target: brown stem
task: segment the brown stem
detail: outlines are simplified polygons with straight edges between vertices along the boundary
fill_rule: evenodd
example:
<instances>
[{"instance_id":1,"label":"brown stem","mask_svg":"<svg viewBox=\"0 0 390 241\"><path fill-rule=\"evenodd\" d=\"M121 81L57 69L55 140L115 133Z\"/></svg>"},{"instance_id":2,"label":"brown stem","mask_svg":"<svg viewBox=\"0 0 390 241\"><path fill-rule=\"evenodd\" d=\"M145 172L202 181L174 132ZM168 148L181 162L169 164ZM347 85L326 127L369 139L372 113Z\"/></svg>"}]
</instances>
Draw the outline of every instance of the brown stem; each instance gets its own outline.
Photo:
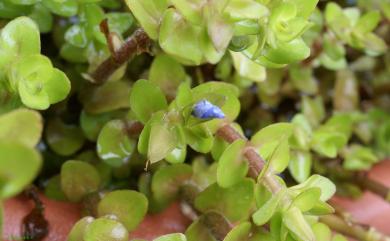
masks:
<instances>
[{"instance_id":1,"label":"brown stem","mask_svg":"<svg viewBox=\"0 0 390 241\"><path fill-rule=\"evenodd\" d=\"M249 147L244 150L244 155L247 159L249 164L249 171L248 175L252 178L256 179L259 175L265 164L264 160L261 157L254 149ZM239 139L248 140L239 133L229 124L226 124L219 128L216 134L218 136L226 141L226 142L231 143Z\"/></svg>"},{"instance_id":2,"label":"brown stem","mask_svg":"<svg viewBox=\"0 0 390 241\"><path fill-rule=\"evenodd\" d=\"M333 230L342 234L353 238L358 240L365 241L370 241L374 240L379 241L389 241L390 238L378 232L374 229L360 224L355 223L349 220L347 220L339 216L332 214L334 215L327 215L319 217L321 222L329 226Z\"/></svg>"},{"instance_id":3,"label":"brown stem","mask_svg":"<svg viewBox=\"0 0 390 241\"><path fill-rule=\"evenodd\" d=\"M48 229L49 225L48 222L44 216L44 206L39 198L37 188L32 186L25 190L25 195L34 202L35 206L28 215L24 217L22 225L22 231L24 239L35 241L40 241L44 239L47 235L49 230Z\"/></svg>"},{"instance_id":4,"label":"brown stem","mask_svg":"<svg viewBox=\"0 0 390 241\"><path fill-rule=\"evenodd\" d=\"M108 19L106 18L99 24L100 30L105 36L109 50L112 56L112 57L116 59L116 49L114 45L114 36L112 32L111 34L108 23Z\"/></svg>"},{"instance_id":5,"label":"brown stem","mask_svg":"<svg viewBox=\"0 0 390 241\"><path fill-rule=\"evenodd\" d=\"M349 221L337 215L328 215L320 217L320 221L328 225L333 230L353 238L363 241L390 241L387 237L371 228ZM261 157L254 149L255 148L249 146L244 149L244 155L247 159L249 163L249 171L248 175L252 178L257 179L258 176L265 164L264 160ZM233 143L235 141L240 139L247 140L247 139L234 129L231 125L227 123L222 126L217 130L216 135L229 143ZM182 198L188 203L189 207L195 210L190 214L197 217L198 213L194 208L192 202L195 194L198 191L193 188L189 189L187 187L183 186ZM281 184L271 175L265 175L264 180L265 185L274 193L281 191ZM142 124L133 123L138 131L142 128ZM187 190L185 193L183 189ZM334 207L338 210L340 208Z\"/></svg>"},{"instance_id":6,"label":"brown stem","mask_svg":"<svg viewBox=\"0 0 390 241\"><path fill-rule=\"evenodd\" d=\"M320 221L328 225L331 229L347 236L355 238L362 241L390 241L387 237L371 228L368 228L358 224L350 222L348 222L342 218L335 215L328 215L320 217ZM264 161L257 153L253 148L245 148L244 153L245 157L248 159L250 168L249 171L249 176L256 179L258 175L262 169L265 163ZM243 139L246 140L246 138L242 136L229 124L225 124L217 131L216 135L223 139L229 143L231 143L239 139ZM266 185L273 193L278 193L281 189L281 185L273 176L269 175L265 175L264 182ZM370 182L366 182L366 184L373 184ZM290 200L285 199L287 203Z\"/></svg>"},{"instance_id":7,"label":"brown stem","mask_svg":"<svg viewBox=\"0 0 390 241\"><path fill-rule=\"evenodd\" d=\"M126 39L122 46L117 50L116 50L114 54L101 63L97 68L90 76L94 84L101 84L105 82L113 73L127 61L136 55L146 52L149 48L151 41L143 29L137 29L130 37Z\"/></svg>"},{"instance_id":8,"label":"brown stem","mask_svg":"<svg viewBox=\"0 0 390 241\"><path fill-rule=\"evenodd\" d=\"M367 173L358 173L356 176L355 180L358 185L363 189L368 190L380 196L385 200L389 202L390 202L390 188L387 187L381 183L378 182L368 177Z\"/></svg>"}]
</instances>

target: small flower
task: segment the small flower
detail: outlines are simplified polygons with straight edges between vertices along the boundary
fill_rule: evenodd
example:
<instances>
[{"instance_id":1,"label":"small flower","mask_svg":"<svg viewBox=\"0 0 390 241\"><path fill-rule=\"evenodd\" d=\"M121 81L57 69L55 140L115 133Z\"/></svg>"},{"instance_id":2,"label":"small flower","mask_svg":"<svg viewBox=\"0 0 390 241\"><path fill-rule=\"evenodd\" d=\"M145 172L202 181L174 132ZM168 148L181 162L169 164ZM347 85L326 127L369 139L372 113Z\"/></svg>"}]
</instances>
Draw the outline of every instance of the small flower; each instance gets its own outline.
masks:
<instances>
[{"instance_id":1,"label":"small flower","mask_svg":"<svg viewBox=\"0 0 390 241\"><path fill-rule=\"evenodd\" d=\"M203 119L211 119L216 118L221 119L225 118L225 114L223 112L218 106L214 105L208 101L206 100L201 100L194 105L192 115L198 118Z\"/></svg>"}]
</instances>

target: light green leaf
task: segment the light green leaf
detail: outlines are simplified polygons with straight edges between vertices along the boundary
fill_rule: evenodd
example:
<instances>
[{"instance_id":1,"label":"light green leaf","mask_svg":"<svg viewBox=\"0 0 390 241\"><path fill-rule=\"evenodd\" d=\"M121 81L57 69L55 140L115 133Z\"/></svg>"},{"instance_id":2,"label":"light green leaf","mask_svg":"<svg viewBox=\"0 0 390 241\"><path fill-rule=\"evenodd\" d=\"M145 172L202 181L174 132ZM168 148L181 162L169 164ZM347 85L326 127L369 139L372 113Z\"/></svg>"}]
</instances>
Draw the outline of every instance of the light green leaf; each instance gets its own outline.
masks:
<instances>
[{"instance_id":1,"label":"light green leaf","mask_svg":"<svg viewBox=\"0 0 390 241\"><path fill-rule=\"evenodd\" d=\"M187 240L184 234L178 233L173 233L175 234L170 234L164 235L158 238L153 240L154 241L187 241Z\"/></svg>"},{"instance_id":2,"label":"light green leaf","mask_svg":"<svg viewBox=\"0 0 390 241\"><path fill-rule=\"evenodd\" d=\"M301 192L310 188L316 187L321 189L321 193L320 200L322 201L326 201L331 198L334 194L336 190L336 186L327 178L316 174L314 175L313 175L304 182L298 185L288 188L291 190L295 192L297 192L297 194L301 193Z\"/></svg>"},{"instance_id":3,"label":"light green leaf","mask_svg":"<svg viewBox=\"0 0 390 241\"><path fill-rule=\"evenodd\" d=\"M107 13L106 16L107 17L110 30L122 34L128 30L133 24L134 20L133 16L129 13L111 12L109 13ZM101 0L97 0L99 1Z\"/></svg>"},{"instance_id":4,"label":"light green leaf","mask_svg":"<svg viewBox=\"0 0 390 241\"><path fill-rule=\"evenodd\" d=\"M68 78L65 74L65 73L60 70L54 67L51 78L48 80L44 86L44 90L48 95L50 103L53 104L58 102L61 101L66 98L66 97L70 91L71 87L70 82Z\"/></svg>"},{"instance_id":5,"label":"light green leaf","mask_svg":"<svg viewBox=\"0 0 390 241\"><path fill-rule=\"evenodd\" d=\"M362 34L365 34L373 31L381 20L381 16L379 12L377 11L371 11L361 16L363 17L360 17L355 26L355 31L357 31Z\"/></svg>"},{"instance_id":6,"label":"light green leaf","mask_svg":"<svg viewBox=\"0 0 390 241\"><path fill-rule=\"evenodd\" d=\"M215 13L210 15L207 22L207 26L208 34L213 45L215 49L219 52L220 52L224 53L231 40L233 36L233 25L227 19L220 15Z\"/></svg>"},{"instance_id":7,"label":"light green leaf","mask_svg":"<svg viewBox=\"0 0 390 241\"><path fill-rule=\"evenodd\" d=\"M97 190L98 190L100 183L100 177L95 167L90 164L85 162L71 160L64 163L61 168L61 186L63 191L69 200L73 202L77 202L81 201L84 196Z\"/></svg>"},{"instance_id":8,"label":"light green leaf","mask_svg":"<svg viewBox=\"0 0 390 241\"><path fill-rule=\"evenodd\" d=\"M157 170L152 179L151 187L155 200L163 204L164 205L169 204L173 200L174 200L179 190L181 184L186 180L190 179L192 175L192 167L186 164L172 164L174 165L166 166L162 167Z\"/></svg>"},{"instance_id":9,"label":"light green leaf","mask_svg":"<svg viewBox=\"0 0 390 241\"><path fill-rule=\"evenodd\" d=\"M48 121L48 123L46 126L45 137L48 144L51 149L57 153L61 155L66 156L70 155L74 153L80 149L84 143L85 139L79 127L74 125L68 125L64 123L59 119L53 119Z\"/></svg>"},{"instance_id":10,"label":"light green leaf","mask_svg":"<svg viewBox=\"0 0 390 241\"><path fill-rule=\"evenodd\" d=\"M207 225L205 225L202 221L202 219L206 216L202 215L199 219L195 220L187 229L185 233L186 236L188 241L200 241L198 240L207 241L217 241L217 240L211 232ZM204 214L207 215L207 214L208 213Z\"/></svg>"},{"instance_id":11,"label":"light green leaf","mask_svg":"<svg viewBox=\"0 0 390 241\"><path fill-rule=\"evenodd\" d=\"M294 126L293 129L293 133L291 137L290 138L289 143L292 148L302 150L308 150L310 149L310 145L309 145L311 140L312 130L311 126L307 118L302 114L296 114L291 121Z\"/></svg>"},{"instance_id":12,"label":"light green leaf","mask_svg":"<svg viewBox=\"0 0 390 241\"><path fill-rule=\"evenodd\" d=\"M300 16L306 19L309 18L315 9L319 1L320 0L295 0L293 1L297 8L297 16Z\"/></svg>"},{"instance_id":13,"label":"light green leaf","mask_svg":"<svg viewBox=\"0 0 390 241\"><path fill-rule=\"evenodd\" d=\"M305 181L310 176L312 164L312 157L310 152L304 151L295 150L290 153L290 155L289 170L294 179L299 183L301 183Z\"/></svg>"},{"instance_id":14,"label":"light green leaf","mask_svg":"<svg viewBox=\"0 0 390 241\"><path fill-rule=\"evenodd\" d=\"M126 123L126 121L118 120L112 120L107 123L102 129L98 137L97 142L97 152L99 156L104 162L113 167L119 167L128 162L134 151L136 146L136 141L130 138L127 132L127 125L130 125L130 123Z\"/></svg>"},{"instance_id":15,"label":"light green leaf","mask_svg":"<svg viewBox=\"0 0 390 241\"><path fill-rule=\"evenodd\" d=\"M39 4L35 4L33 8L31 13L28 16L37 23L38 26L41 33L47 33L51 31L53 26L53 16L49 10L45 7L44 8L43 4L37 3Z\"/></svg>"},{"instance_id":16,"label":"light green leaf","mask_svg":"<svg viewBox=\"0 0 390 241\"><path fill-rule=\"evenodd\" d=\"M373 150L370 148L355 144L354 144L344 149L342 155L344 156L344 160L343 165L344 169L349 170L357 171L358 170L369 170L372 166L375 163L379 161L378 157L374 154Z\"/></svg>"},{"instance_id":17,"label":"light green leaf","mask_svg":"<svg viewBox=\"0 0 390 241\"><path fill-rule=\"evenodd\" d=\"M24 109L17 109L0 116L0 139L6 140L11 142L15 141L30 147L37 145L41 137L43 125L41 115L37 112L32 110Z\"/></svg>"},{"instance_id":18,"label":"light green leaf","mask_svg":"<svg viewBox=\"0 0 390 241\"><path fill-rule=\"evenodd\" d=\"M172 3L179 12L184 16L186 20L194 24L201 25L203 20L202 12L204 5L203 1L197 0L192 1L182 0L171 0Z\"/></svg>"},{"instance_id":19,"label":"light green leaf","mask_svg":"<svg viewBox=\"0 0 390 241\"><path fill-rule=\"evenodd\" d=\"M34 179L37 175L40 169L42 164L42 160L40 154L36 150L21 143L12 141L5 139L6 140L1 139L0 142L0 153L2 161L0 163L0 199L4 199L9 198L21 192L28 184L32 183Z\"/></svg>"},{"instance_id":20,"label":"light green leaf","mask_svg":"<svg viewBox=\"0 0 390 241\"><path fill-rule=\"evenodd\" d=\"M48 8L52 12L58 15L66 17L70 17L76 15L78 10L78 2L75 0L58 1L48 0L42 0L44 6Z\"/></svg>"},{"instance_id":21,"label":"light green leaf","mask_svg":"<svg viewBox=\"0 0 390 241\"><path fill-rule=\"evenodd\" d=\"M268 61L278 64L282 65L287 64L298 62L303 60L310 56L310 49L301 38L297 38L289 42L280 42L276 48L268 48L264 55L265 60ZM261 61L261 56L260 59Z\"/></svg>"},{"instance_id":22,"label":"light green leaf","mask_svg":"<svg viewBox=\"0 0 390 241\"><path fill-rule=\"evenodd\" d=\"M221 156L218 164L217 175L217 180L218 184L222 187L227 188L234 185L244 179L248 171L248 163L245 159L243 155L243 150L246 144L246 141L239 139L228 146Z\"/></svg>"},{"instance_id":23,"label":"light green leaf","mask_svg":"<svg viewBox=\"0 0 390 241\"><path fill-rule=\"evenodd\" d=\"M324 224L319 222L319 223L314 224L312 227L314 233L317 241L331 241L332 233L330 229L327 225Z\"/></svg>"},{"instance_id":24,"label":"light green leaf","mask_svg":"<svg viewBox=\"0 0 390 241\"><path fill-rule=\"evenodd\" d=\"M71 44L77 47L83 48L87 46L88 41L86 32L83 26L79 25L80 24L75 24L68 29L65 34L65 40Z\"/></svg>"},{"instance_id":25,"label":"light green leaf","mask_svg":"<svg viewBox=\"0 0 390 241\"><path fill-rule=\"evenodd\" d=\"M293 205L294 205L302 211L300 212L304 212L308 211L313 208L318 201L319 201L321 194L321 189L317 187L313 187L305 190L302 192L297 196L295 198L293 201Z\"/></svg>"},{"instance_id":26,"label":"light green leaf","mask_svg":"<svg viewBox=\"0 0 390 241\"><path fill-rule=\"evenodd\" d=\"M199 41L201 32L201 28L197 26L191 24L185 21L185 20L175 9L169 8L165 13L161 23L159 37L159 43L162 49L167 53L175 57L179 60L185 64L198 65L202 62L202 54Z\"/></svg>"},{"instance_id":27,"label":"light green leaf","mask_svg":"<svg viewBox=\"0 0 390 241\"><path fill-rule=\"evenodd\" d=\"M137 117L142 123L146 123L150 118L152 114L160 110L167 108L167 101L164 95L158 86L146 80L141 79L136 82L133 86L130 95L130 107Z\"/></svg>"},{"instance_id":28,"label":"light green leaf","mask_svg":"<svg viewBox=\"0 0 390 241\"><path fill-rule=\"evenodd\" d=\"M83 103L84 108L88 113L95 114L116 110L123 108L128 108L129 104L130 86L128 81L110 81L100 86L93 86L89 88L83 88L81 91L81 99Z\"/></svg>"},{"instance_id":29,"label":"light green leaf","mask_svg":"<svg viewBox=\"0 0 390 241\"><path fill-rule=\"evenodd\" d=\"M0 59L0 67L11 64L16 57L26 56L40 53L40 39L39 30L36 24L30 18L26 17L19 17L9 22L1 31L0 38L0 55L2 56Z\"/></svg>"},{"instance_id":30,"label":"light green leaf","mask_svg":"<svg viewBox=\"0 0 390 241\"><path fill-rule=\"evenodd\" d=\"M129 234L125 226L121 223L109 217L102 217L97 219L96 219L86 227L84 234L83 241L95 241L99 240L110 241L129 241Z\"/></svg>"},{"instance_id":31,"label":"light green leaf","mask_svg":"<svg viewBox=\"0 0 390 241\"><path fill-rule=\"evenodd\" d=\"M174 128L169 125L163 119L162 121L154 123L151 126L148 148L147 156L149 162L153 163L157 162L163 159L169 154L173 151L178 144L178 139Z\"/></svg>"},{"instance_id":32,"label":"light green leaf","mask_svg":"<svg viewBox=\"0 0 390 241\"><path fill-rule=\"evenodd\" d=\"M261 226L267 223L272 217L276 211L278 207L280 202L284 197L286 193L285 190L280 191L271 197L268 201L255 212L253 213L252 217L253 221L256 225Z\"/></svg>"},{"instance_id":33,"label":"light green leaf","mask_svg":"<svg viewBox=\"0 0 390 241\"><path fill-rule=\"evenodd\" d=\"M123 111L118 111L108 112L97 114L90 114L83 110L80 115L80 126L86 138L91 141L96 141L101 130L106 123L112 119L121 118L127 113Z\"/></svg>"},{"instance_id":34,"label":"light green leaf","mask_svg":"<svg viewBox=\"0 0 390 241\"><path fill-rule=\"evenodd\" d=\"M269 9L257 1L253 0L231 0L225 10L225 11L231 16L229 17L236 21L244 19L259 19L268 15L269 13Z\"/></svg>"},{"instance_id":35,"label":"light green leaf","mask_svg":"<svg viewBox=\"0 0 390 241\"><path fill-rule=\"evenodd\" d=\"M188 78L185 71L184 67L175 60L165 54L161 54L155 57L150 68L149 75L149 79L153 84L158 85L165 94L169 96L175 96L179 85L183 82Z\"/></svg>"},{"instance_id":36,"label":"light green leaf","mask_svg":"<svg viewBox=\"0 0 390 241\"><path fill-rule=\"evenodd\" d=\"M244 222L234 227L226 236L223 240L224 241L240 241L247 240L248 236L250 235L251 229L251 223L249 222Z\"/></svg>"},{"instance_id":37,"label":"light green leaf","mask_svg":"<svg viewBox=\"0 0 390 241\"><path fill-rule=\"evenodd\" d=\"M212 184L198 195L195 200L195 206L199 211L205 212L211 210L219 212L226 216L229 220L233 222L248 217L251 208L254 200L254 184L253 180L246 179L228 188L222 188L217 185L219 184Z\"/></svg>"},{"instance_id":38,"label":"light green leaf","mask_svg":"<svg viewBox=\"0 0 390 241\"><path fill-rule=\"evenodd\" d=\"M347 241L348 239L342 235L340 234L335 234L332 240L333 241Z\"/></svg>"},{"instance_id":39,"label":"light green leaf","mask_svg":"<svg viewBox=\"0 0 390 241\"><path fill-rule=\"evenodd\" d=\"M295 207L290 207L287 211L283 212L283 222L289 230L293 236L294 237L295 237L299 240L306 241L310 241L315 240L315 237L313 232L311 228L299 209Z\"/></svg>"},{"instance_id":40,"label":"light green leaf","mask_svg":"<svg viewBox=\"0 0 390 241\"><path fill-rule=\"evenodd\" d=\"M91 224L94 220L94 218L90 216L86 216L88 217L84 217L75 223L67 237L67 241L77 241L84 240L84 235L85 231L89 224Z\"/></svg>"},{"instance_id":41,"label":"light green leaf","mask_svg":"<svg viewBox=\"0 0 390 241\"><path fill-rule=\"evenodd\" d=\"M160 25L161 19L164 13L168 6L168 0L126 0L125 2L130 9L132 13L136 18L141 25L145 30L151 39L156 40L158 37L158 30Z\"/></svg>"},{"instance_id":42,"label":"light green leaf","mask_svg":"<svg viewBox=\"0 0 390 241\"><path fill-rule=\"evenodd\" d=\"M115 215L122 224L124 224L127 230L130 231L134 230L139 224L142 220L147 212L148 202L147 198L142 194L138 192L130 190L118 190L109 193L105 195L98 205L98 216L111 215Z\"/></svg>"},{"instance_id":43,"label":"light green leaf","mask_svg":"<svg viewBox=\"0 0 390 241\"><path fill-rule=\"evenodd\" d=\"M292 133L293 129L294 126L290 123L275 123L277 124L272 124L263 128L259 131L251 138L251 142L254 146L262 148L261 147L261 146L274 141L279 141L289 137Z\"/></svg>"},{"instance_id":44,"label":"light green leaf","mask_svg":"<svg viewBox=\"0 0 390 241\"><path fill-rule=\"evenodd\" d=\"M233 59L234 66L239 75L240 75L253 81L258 82L264 81L266 77L266 71L264 67L251 60L243 54L239 52L236 52L230 51L230 53Z\"/></svg>"},{"instance_id":45,"label":"light green leaf","mask_svg":"<svg viewBox=\"0 0 390 241\"><path fill-rule=\"evenodd\" d=\"M310 98L306 96L305 95L302 99L302 111L305 116L313 127L318 126L325 116L325 109L323 101L321 97L319 96L314 98Z\"/></svg>"}]
</instances>

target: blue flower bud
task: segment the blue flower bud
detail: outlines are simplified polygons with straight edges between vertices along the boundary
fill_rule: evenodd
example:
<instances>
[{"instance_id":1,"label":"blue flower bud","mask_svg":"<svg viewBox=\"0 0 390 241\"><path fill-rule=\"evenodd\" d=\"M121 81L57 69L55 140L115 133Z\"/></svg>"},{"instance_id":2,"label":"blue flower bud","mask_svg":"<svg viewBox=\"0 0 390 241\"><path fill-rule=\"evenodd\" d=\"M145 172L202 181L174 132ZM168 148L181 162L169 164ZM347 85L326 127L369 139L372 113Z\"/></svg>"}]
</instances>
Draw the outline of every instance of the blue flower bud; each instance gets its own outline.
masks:
<instances>
[{"instance_id":1,"label":"blue flower bud","mask_svg":"<svg viewBox=\"0 0 390 241\"><path fill-rule=\"evenodd\" d=\"M206 100L201 100L195 104L193 108L192 115L198 118L203 119L211 119L216 118L221 119L225 118L225 114L223 112L219 107L214 105L208 101Z\"/></svg>"}]
</instances>

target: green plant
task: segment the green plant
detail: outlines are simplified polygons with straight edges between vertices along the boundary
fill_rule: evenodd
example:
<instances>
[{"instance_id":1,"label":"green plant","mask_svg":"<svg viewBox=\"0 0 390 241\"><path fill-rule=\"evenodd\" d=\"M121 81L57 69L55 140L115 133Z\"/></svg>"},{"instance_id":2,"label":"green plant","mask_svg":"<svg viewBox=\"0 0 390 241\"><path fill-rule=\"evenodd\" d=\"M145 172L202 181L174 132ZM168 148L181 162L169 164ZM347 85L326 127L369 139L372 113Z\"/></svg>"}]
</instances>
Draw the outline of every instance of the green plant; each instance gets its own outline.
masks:
<instances>
[{"instance_id":1,"label":"green plant","mask_svg":"<svg viewBox=\"0 0 390 241\"><path fill-rule=\"evenodd\" d=\"M390 154L390 102L388 97L390 62L387 43L390 30L388 1L369 4L359 0L356 6L343 8L335 1L318 5L318 0L224 0L220 1L152 0L125 0L130 13L117 0L5 0L0 5L0 17L5 19L0 35L0 154L4 160L0 161L0 200L18 194L38 176L44 183L36 182L50 198L88 204L84 217L75 224L68 237L68 241L129 240L128 232L135 229L147 213L159 212L175 201L184 202L196 217L185 232L158 237L153 241L223 241L288 240L306 241L319 240L347 240L342 234L361 240L386 240L385 236L377 231L353 224L333 213L335 208L327 202L337 191L341 195L357 196L361 190L368 189L389 200L389 189L360 174ZM40 33L52 33L41 39ZM341 233L332 236L331 229Z\"/></svg>"}]
</instances>

